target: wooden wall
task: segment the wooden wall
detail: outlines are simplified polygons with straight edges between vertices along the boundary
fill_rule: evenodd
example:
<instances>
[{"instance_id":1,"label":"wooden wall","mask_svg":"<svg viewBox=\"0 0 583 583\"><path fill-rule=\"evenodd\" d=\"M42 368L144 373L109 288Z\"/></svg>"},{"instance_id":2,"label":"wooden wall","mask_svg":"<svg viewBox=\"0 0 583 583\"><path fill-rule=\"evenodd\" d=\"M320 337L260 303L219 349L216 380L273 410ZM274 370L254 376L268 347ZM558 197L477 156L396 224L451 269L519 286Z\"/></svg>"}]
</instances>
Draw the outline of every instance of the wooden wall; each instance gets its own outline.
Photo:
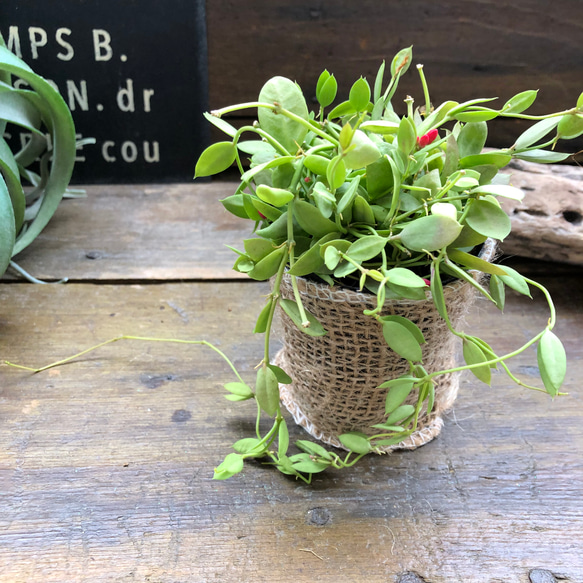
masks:
<instances>
[{"instance_id":1,"label":"wooden wall","mask_svg":"<svg viewBox=\"0 0 583 583\"><path fill-rule=\"evenodd\" d=\"M399 49L414 44L414 61L423 65L435 103L450 99L460 100L497 95L501 102L524 89L539 89L539 96L531 113L543 113L572 107L583 90L583 3L579 0L516 0L511 3L494 0L357 0L256 0L242 3L231 0L209 0L206 7L209 56L209 101L211 109L256 98L261 85L273 75L283 75L299 81L309 99L314 97L316 80L324 67L337 76L342 93L339 97L346 96L351 84L362 74L372 83L382 59L390 60ZM519 123L501 122L491 131L491 146L509 145L520 130ZM422 96L416 72L412 67L402 83L402 97L410 92L420 103Z\"/></svg>"}]
</instances>

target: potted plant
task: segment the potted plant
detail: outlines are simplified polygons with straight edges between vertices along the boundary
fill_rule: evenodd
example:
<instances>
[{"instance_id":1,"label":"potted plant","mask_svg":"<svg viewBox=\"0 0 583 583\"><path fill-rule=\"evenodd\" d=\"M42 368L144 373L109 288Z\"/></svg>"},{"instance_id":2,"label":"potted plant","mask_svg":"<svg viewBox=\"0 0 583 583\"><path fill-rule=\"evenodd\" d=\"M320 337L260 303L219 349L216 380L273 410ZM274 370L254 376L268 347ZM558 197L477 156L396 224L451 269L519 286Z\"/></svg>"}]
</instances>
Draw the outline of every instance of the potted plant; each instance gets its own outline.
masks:
<instances>
[{"instance_id":1,"label":"potted plant","mask_svg":"<svg viewBox=\"0 0 583 583\"><path fill-rule=\"evenodd\" d=\"M519 385L529 387L511 372L506 361L535 343L543 388L552 397L559 395L566 369L565 350L554 332L555 310L547 289L511 268L493 263L493 242L503 240L511 231L511 221L498 202L499 197L521 199L524 193L510 184L510 176L501 170L514 158L544 163L563 162L570 154L555 151L556 142L583 134L583 93L571 110L536 116L524 113L536 99L537 92L529 89L513 97L498 109L487 98L432 104L422 65L417 66L424 98L420 107L407 95L402 116L392 105L399 81L412 62L410 47L396 54L387 73L382 63L372 89L363 77L353 83L347 100L331 108L337 93L336 77L324 70L317 83L318 112L309 112L299 85L280 76L266 82L256 102L233 105L204 115L229 137L206 148L196 164L195 178L215 175L236 164L242 178L234 193L220 201L229 212L249 222L253 234L236 253L234 269L256 280L272 280L272 289L253 332L265 334L265 352L258 366L254 391L243 380L225 385L229 401L256 400L258 413L256 436L240 439L215 472L215 479L225 479L241 471L245 458L263 458L284 473L309 481L315 472L352 465L364 454L420 445L438 433L441 421L435 409L450 407L457 390L456 374L467 369L489 385L492 369L501 368ZM477 292L503 310L506 286L529 297L532 287L543 292L551 314L546 327L522 346L500 357L487 342L458 328L460 320ZM530 120L534 123L507 148L484 151L489 120L502 117ZM301 453L289 454L289 433L281 412L280 395L298 423L326 443L347 449L347 455L307 440L295 442ZM273 358L269 341L277 306L281 307L285 334L283 351ZM224 114L257 107L257 122L237 129L223 119ZM462 340L464 365L449 362L453 349L446 337ZM262 413L275 420L265 434L258 429ZM248 169L242 164L245 156L251 157Z\"/></svg>"},{"instance_id":2,"label":"potted plant","mask_svg":"<svg viewBox=\"0 0 583 583\"><path fill-rule=\"evenodd\" d=\"M32 71L28 65L9 51L0 35L0 277L9 265L33 281L38 281L31 277L12 261L13 257L29 245L49 222L68 187L76 155L76 143L75 130L70 112L57 90L46 80ZM14 153L4 138L8 123L30 131L30 140ZM29 85L26 89L15 86L12 82L14 76ZM22 184L30 186L26 191Z\"/></svg>"}]
</instances>

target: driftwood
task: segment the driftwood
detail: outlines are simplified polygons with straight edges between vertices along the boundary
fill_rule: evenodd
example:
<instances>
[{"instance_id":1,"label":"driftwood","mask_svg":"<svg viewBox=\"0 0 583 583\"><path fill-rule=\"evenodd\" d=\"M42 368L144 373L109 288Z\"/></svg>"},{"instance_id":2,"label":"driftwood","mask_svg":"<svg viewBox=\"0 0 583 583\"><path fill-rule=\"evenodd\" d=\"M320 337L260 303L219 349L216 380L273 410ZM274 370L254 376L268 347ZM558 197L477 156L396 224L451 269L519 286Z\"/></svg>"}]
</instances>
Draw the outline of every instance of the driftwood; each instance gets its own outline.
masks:
<instances>
[{"instance_id":1,"label":"driftwood","mask_svg":"<svg viewBox=\"0 0 583 583\"><path fill-rule=\"evenodd\" d=\"M512 222L512 232L503 242L502 251L507 254L537 259L554 261L579 265L583 264L583 168L576 166L550 166L517 161L513 161L508 168L512 175L511 183L526 192L522 202L510 200L503 201L504 208L510 214Z\"/></svg>"}]
</instances>

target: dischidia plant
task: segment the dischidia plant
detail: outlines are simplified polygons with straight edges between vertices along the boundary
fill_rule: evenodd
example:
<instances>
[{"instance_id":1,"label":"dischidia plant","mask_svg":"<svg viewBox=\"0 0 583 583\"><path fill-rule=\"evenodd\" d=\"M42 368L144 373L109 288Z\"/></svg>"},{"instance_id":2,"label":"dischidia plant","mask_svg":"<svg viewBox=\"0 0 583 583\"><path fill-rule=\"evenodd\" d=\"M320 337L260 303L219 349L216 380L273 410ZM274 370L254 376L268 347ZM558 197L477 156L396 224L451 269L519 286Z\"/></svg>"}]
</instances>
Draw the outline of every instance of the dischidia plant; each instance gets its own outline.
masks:
<instances>
[{"instance_id":1,"label":"dischidia plant","mask_svg":"<svg viewBox=\"0 0 583 583\"><path fill-rule=\"evenodd\" d=\"M258 366L254 391L243 379L225 385L229 401L255 399L257 406L257 435L235 442L234 449L215 471L215 479L225 479L241 471L245 458L265 458L279 470L305 480L328 467L347 467L381 445L399 442L415 431L422 406L431 408L436 378L447 372L470 370L481 382L490 383L492 369L500 367L519 385L558 396L567 369L564 347L552 331L557 317L549 292L540 284L519 274L516 270L481 260L474 251L489 238L502 241L511 231L511 222L497 198L523 199L523 192L509 184L509 175L499 172L514 158L542 163L563 162L570 154L555 151L556 142L583 134L583 93L574 108L546 115L524 114L536 99L537 91L529 90L515 95L500 108L492 108L493 99L481 98L463 102L449 101L433 106L422 65L416 65L423 93L422 105L416 108L413 97L405 97L406 112L401 118L392 104L400 79L411 65L412 51L408 47L393 57L387 86L384 62L379 69L372 92L366 78L359 78L351 87L348 100L330 109L337 95L337 79L326 70L318 78L316 94L320 110L310 113L299 85L284 77L273 77L262 87L257 101L228 106L204 116L230 138L207 147L197 162L195 177L215 175L236 164L242 179L235 193L221 201L229 212L249 221L255 236L244 241L244 250L238 250L234 269L260 281L273 278L272 288L253 332L265 334L264 355ZM338 436L350 453L344 456L304 439L295 443L303 453L288 455L289 433L280 409L279 384L292 382L286 372L272 363L270 335L277 304L305 334L317 336L327 332L303 306L296 277L317 278L332 285L361 289L376 295L376 308L367 311L372 326L382 326L388 346L409 363L409 373L399 379L387 379L386 421L372 437L355 431ZM449 320L443 290L444 278L466 280L502 311L506 286L529 297L531 286L543 292L551 315L545 328L519 348L500 357L486 341L453 328ZM465 364L446 371L425 371L420 348L425 339L416 324L381 314L386 299L424 299L430 297L452 333L462 340ZM520 118L534 122L509 148L485 151L488 121L496 118ZM535 344L544 389L527 385L511 372L506 361ZM257 122L237 129L222 118L227 114L256 107ZM280 286L285 272L290 275L295 299L281 299ZM274 419L272 427L262 435L259 422L262 413ZM471 269L490 274L487 288L471 276ZM402 405L409 394L416 394L415 405ZM250 156L250 166L246 170L242 158Z\"/></svg>"}]
</instances>

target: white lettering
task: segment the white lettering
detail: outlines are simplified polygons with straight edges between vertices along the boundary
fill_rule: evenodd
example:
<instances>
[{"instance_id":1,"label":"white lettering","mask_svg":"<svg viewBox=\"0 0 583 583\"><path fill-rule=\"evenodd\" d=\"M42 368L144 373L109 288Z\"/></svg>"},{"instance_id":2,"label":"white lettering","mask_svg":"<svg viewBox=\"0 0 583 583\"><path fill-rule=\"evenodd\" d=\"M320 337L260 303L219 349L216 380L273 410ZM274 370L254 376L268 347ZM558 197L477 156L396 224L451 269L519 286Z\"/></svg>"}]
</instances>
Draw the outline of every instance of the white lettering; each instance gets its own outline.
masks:
<instances>
[{"instance_id":1,"label":"white lettering","mask_svg":"<svg viewBox=\"0 0 583 583\"><path fill-rule=\"evenodd\" d=\"M109 149L114 146L115 146L115 142L111 141L106 141L103 143L102 150L102 155L105 161L108 162L112 163L116 161L116 157L111 155L109 152Z\"/></svg>"},{"instance_id":2,"label":"white lettering","mask_svg":"<svg viewBox=\"0 0 583 583\"><path fill-rule=\"evenodd\" d=\"M47 34L45 30L39 27L29 27L29 36L31 48L32 58L34 59L38 59L38 48L42 47L46 45L48 40Z\"/></svg>"},{"instance_id":3,"label":"white lettering","mask_svg":"<svg viewBox=\"0 0 583 583\"><path fill-rule=\"evenodd\" d=\"M71 35L72 31L68 28L58 28L56 34L56 42L66 50L65 54L61 52L57 53L57 58L64 61L69 61L73 58L74 54L74 50L72 45L63 39L63 36L67 35Z\"/></svg>"},{"instance_id":4,"label":"white lettering","mask_svg":"<svg viewBox=\"0 0 583 583\"><path fill-rule=\"evenodd\" d=\"M125 162L132 163L136 161L138 154L138 150L135 144L131 141L127 141L122 144L121 151L121 155Z\"/></svg>"},{"instance_id":5,"label":"white lettering","mask_svg":"<svg viewBox=\"0 0 583 583\"><path fill-rule=\"evenodd\" d=\"M151 98L154 93L154 89L144 89L143 92L143 97L144 111L146 112L150 112L151 110Z\"/></svg>"},{"instance_id":6,"label":"white lettering","mask_svg":"<svg viewBox=\"0 0 583 583\"><path fill-rule=\"evenodd\" d=\"M110 61L114 53L111 47L111 35L106 30L100 29L93 29L93 40L95 61Z\"/></svg>"},{"instance_id":7,"label":"white lettering","mask_svg":"<svg viewBox=\"0 0 583 583\"><path fill-rule=\"evenodd\" d=\"M76 87L74 81L68 79L66 83L67 87L68 103L71 111L75 111L76 107L75 102L77 101L82 111L88 111L89 107L88 102L87 87L87 83L84 79L80 81L81 91Z\"/></svg>"},{"instance_id":8,"label":"white lettering","mask_svg":"<svg viewBox=\"0 0 583 583\"><path fill-rule=\"evenodd\" d=\"M7 45L8 50L9 50L15 54L20 58L22 58L22 55L20 41L19 31L17 26L9 26L9 33Z\"/></svg>"},{"instance_id":9,"label":"white lettering","mask_svg":"<svg viewBox=\"0 0 583 583\"><path fill-rule=\"evenodd\" d=\"M157 141L153 142L153 153L150 153L150 143L147 141L143 141L143 148L144 158L147 163L152 163L160 161L159 148L159 144Z\"/></svg>"},{"instance_id":10,"label":"white lettering","mask_svg":"<svg viewBox=\"0 0 583 583\"><path fill-rule=\"evenodd\" d=\"M126 79L126 88L120 88L117 95L117 103L120 110L126 112L134 112L135 110L133 83L132 79Z\"/></svg>"},{"instance_id":11,"label":"white lettering","mask_svg":"<svg viewBox=\"0 0 583 583\"><path fill-rule=\"evenodd\" d=\"M82 138L83 138L82 134L76 134L77 147L76 148L77 151L81 151L83 148ZM75 158L75 162L83 162L87 161L85 156L77 155Z\"/></svg>"}]
</instances>

